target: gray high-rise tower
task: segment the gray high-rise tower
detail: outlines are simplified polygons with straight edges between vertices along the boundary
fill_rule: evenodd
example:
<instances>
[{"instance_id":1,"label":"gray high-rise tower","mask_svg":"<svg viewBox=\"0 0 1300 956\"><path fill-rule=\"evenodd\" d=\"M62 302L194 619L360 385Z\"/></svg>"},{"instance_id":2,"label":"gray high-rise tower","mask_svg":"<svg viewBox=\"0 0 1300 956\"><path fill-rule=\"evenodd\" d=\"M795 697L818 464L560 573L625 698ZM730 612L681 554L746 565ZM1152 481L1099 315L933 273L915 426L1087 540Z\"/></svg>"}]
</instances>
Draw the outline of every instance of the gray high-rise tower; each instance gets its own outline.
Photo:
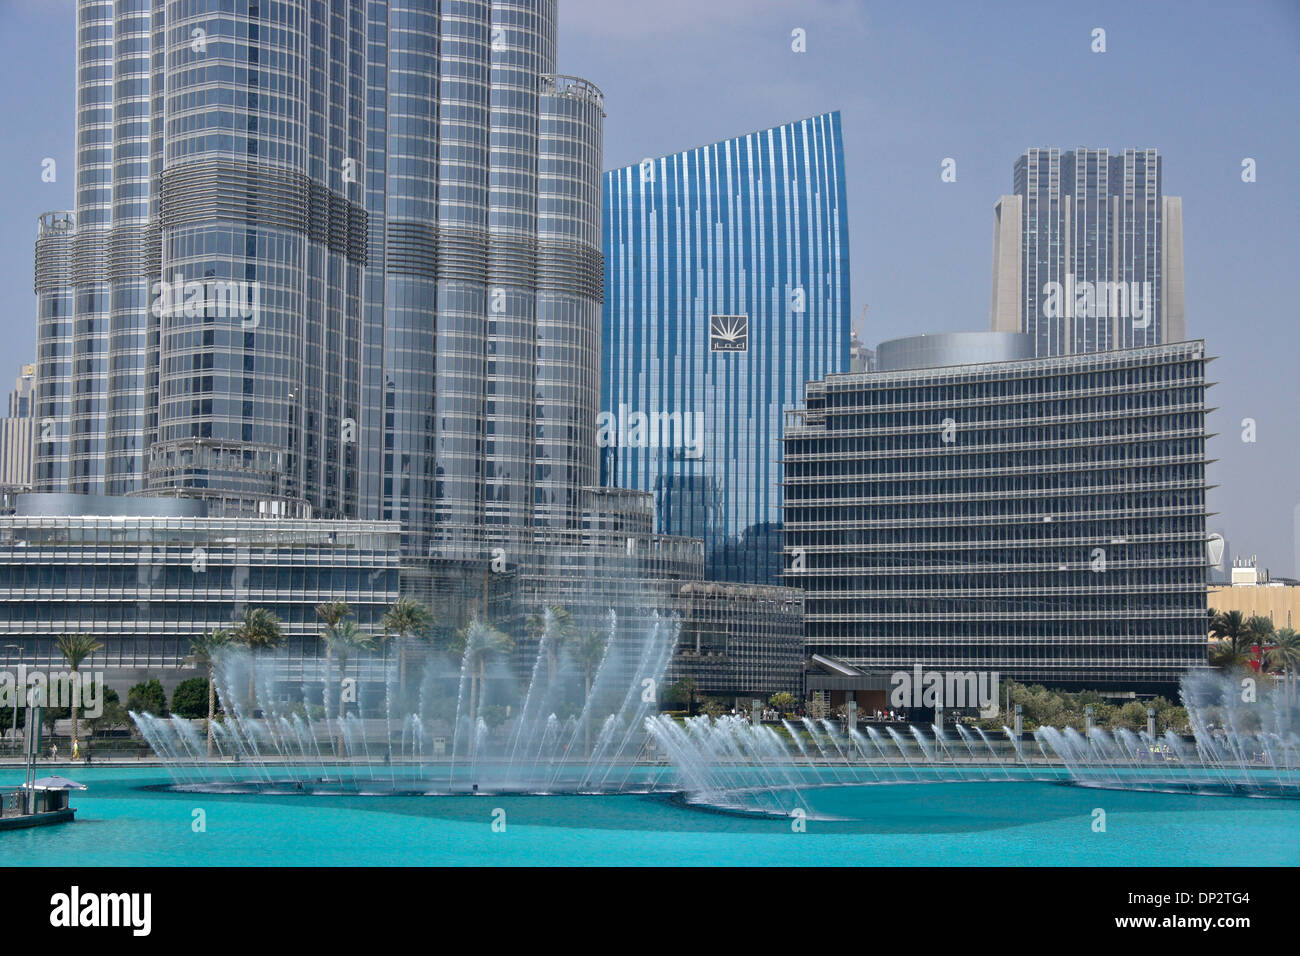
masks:
<instances>
[{"instance_id":1,"label":"gray high-rise tower","mask_svg":"<svg viewBox=\"0 0 1300 956\"><path fill-rule=\"evenodd\" d=\"M361 279L366 253L366 215L357 167L364 161L364 3L278 3L163 0L77 0L76 210L43 216L37 245L38 349L36 488L43 491L124 494L144 492L202 498L224 514L301 512L347 517L359 513L354 424L359 414Z\"/></svg>"},{"instance_id":2,"label":"gray high-rise tower","mask_svg":"<svg viewBox=\"0 0 1300 956\"><path fill-rule=\"evenodd\" d=\"M555 74L557 0L78 0L77 208L42 217L37 244L38 335L36 488L43 491L196 496L226 514L291 513L401 520L408 554L484 554L484 543L530 542L536 529L582 529L583 488L595 485L601 287L600 194L603 97L591 83Z\"/></svg>"},{"instance_id":3,"label":"gray high-rise tower","mask_svg":"<svg viewBox=\"0 0 1300 956\"><path fill-rule=\"evenodd\" d=\"M992 330L1034 335L1038 355L1072 354L1176 342L1186 339L1183 266L1181 198L1163 195L1161 158L1154 149L1129 149L1113 156L1105 149L1080 148L1070 151L1048 148L1030 148L1015 163L1013 195L1003 196L996 205L991 314Z\"/></svg>"}]
</instances>

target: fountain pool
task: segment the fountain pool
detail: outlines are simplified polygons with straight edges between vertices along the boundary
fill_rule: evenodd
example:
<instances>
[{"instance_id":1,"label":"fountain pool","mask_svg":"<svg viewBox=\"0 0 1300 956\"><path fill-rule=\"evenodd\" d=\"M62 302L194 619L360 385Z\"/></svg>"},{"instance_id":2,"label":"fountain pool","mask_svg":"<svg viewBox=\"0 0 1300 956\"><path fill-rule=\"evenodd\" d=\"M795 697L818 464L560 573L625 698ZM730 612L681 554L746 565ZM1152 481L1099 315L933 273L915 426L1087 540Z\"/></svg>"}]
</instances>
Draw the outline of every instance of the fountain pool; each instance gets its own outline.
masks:
<instances>
[{"instance_id":1,"label":"fountain pool","mask_svg":"<svg viewBox=\"0 0 1300 956\"><path fill-rule=\"evenodd\" d=\"M978 781L880 786L826 786L803 791L813 813L799 833L790 820L709 812L705 806L687 807L666 795L497 795L432 797L264 794L197 794L173 790L167 773L159 768L93 767L75 773L90 788L77 796L77 824L0 834L0 865L280 866L419 865L876 865L1069 865L1090 866L1293 865L1300 856L1300 802L1136 791L1101 791L1040 781ZM0 769L0 786L19 782L21 770ZM1106 812L1106 831L1094 830L1097 808Z\"/></svg>"}]
</instances>

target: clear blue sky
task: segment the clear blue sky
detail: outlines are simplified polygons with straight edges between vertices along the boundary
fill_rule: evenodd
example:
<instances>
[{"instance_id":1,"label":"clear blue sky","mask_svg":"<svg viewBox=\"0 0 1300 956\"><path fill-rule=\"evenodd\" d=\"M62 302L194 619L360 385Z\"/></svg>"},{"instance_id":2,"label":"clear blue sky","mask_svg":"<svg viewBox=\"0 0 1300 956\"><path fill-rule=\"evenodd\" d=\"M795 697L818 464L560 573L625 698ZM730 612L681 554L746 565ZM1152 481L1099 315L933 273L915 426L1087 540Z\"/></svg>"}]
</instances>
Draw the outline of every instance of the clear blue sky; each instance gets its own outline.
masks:
<instances>
[{"instance_id":1,"label":"clear blue sky","mask_svg":"<svg viewBox=\"0 0 1300 956\"><path fill-rule=\"evenodd\" d=\"M1224 531L1234 553L1257 553L1275 574L1295 574L1295 511L1300 502L1300 262L1300 190L1300 0L1092 2L858 2L828 0L560 0L560 69L593 80L607 93L606 168L612 168L832 109L842 110L848 163L854 322L867 304L866 343L913 333L988 327L993 203L1011 188L1012 163L1026 146L1156 147L1163 153L1166 193L1184 197L1188 334L1205 338L1213 356L1212 466L1211 527ZM74 0L0 0L0 108L5 134L0 140L0 279L13 291L0 315L8 356L0 375L7 380L33 353L32 243L38 213L72 205ZM1258 180L1248 185L1239 178L1244 156L1256 159ZM940 162L957 159L957 183L940 182ZM42 158L57 160L58 182L41 182ZM1091 30L1105 28L1107 52L1091 53ZM791 52L791 30L806 30L807 53ZM1257 442L1241 442L1241 420L1257 421Z\"/></svg>"}]
</instances>

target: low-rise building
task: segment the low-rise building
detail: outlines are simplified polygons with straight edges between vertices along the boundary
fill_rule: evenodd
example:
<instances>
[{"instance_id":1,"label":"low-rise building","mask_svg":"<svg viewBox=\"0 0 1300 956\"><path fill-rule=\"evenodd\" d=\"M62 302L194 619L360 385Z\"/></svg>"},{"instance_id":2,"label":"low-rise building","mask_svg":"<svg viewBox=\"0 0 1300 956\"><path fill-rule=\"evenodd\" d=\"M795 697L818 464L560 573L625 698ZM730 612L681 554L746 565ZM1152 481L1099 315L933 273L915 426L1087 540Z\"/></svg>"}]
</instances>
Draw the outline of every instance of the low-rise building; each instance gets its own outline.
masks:
<instances>
[{"instance_id":1,"label":"low-rise building","mask_svg":"<svg viewBox=\"0 0 1300 956\"><path fill-rule=\"evenodd\" d=\"M677 594L682 628L667 679L672 682L688 677L694 679L701 695L767 700L773 693L786 692L802 698L804 658L803 593L792 588L707 582L693 582L682 585Z\"/></svg>"},{"instance_id":2,"label":"low-rise building","mask_svg":"<svg viewBox=\"0 0 1300 956\"><path fill-rule=\"evenodd\" d=\"M1234 561L1231 569L1231 584L1211 585L1207 598L1209 609L1214 612L1239 611L1246 620L1257 615L1268 618L1276 629L1300 627L1300 584L1293 580L1272 578L1268 570L1259 566L1257 558L1253 556L1249 559L1239 558Z\"/></svg>"},{"instance_id":3,"label":"low-rise building","mask_svg":"<svg viewBox=\"0 0 1300 956\"><path fill-rule=\"evenodd\" d=\"M64 662L55 644L59 635L85 633L104 645L84 666L104 671L107 684L120 692L140 680L158 676L167 686L196 673L178 670L190 654L189 637L231 626L246 608L266 608L281 620L286 661L304 661L322 656L315 605L339 600L350 604L360 627L373 632L399 592L400 530L396 522L267 518L208 518L203 503L193 499L34 494L17 496L16 514L0 517L0 658L7 667L61 668Z\"/></svg>"}]
</instances>

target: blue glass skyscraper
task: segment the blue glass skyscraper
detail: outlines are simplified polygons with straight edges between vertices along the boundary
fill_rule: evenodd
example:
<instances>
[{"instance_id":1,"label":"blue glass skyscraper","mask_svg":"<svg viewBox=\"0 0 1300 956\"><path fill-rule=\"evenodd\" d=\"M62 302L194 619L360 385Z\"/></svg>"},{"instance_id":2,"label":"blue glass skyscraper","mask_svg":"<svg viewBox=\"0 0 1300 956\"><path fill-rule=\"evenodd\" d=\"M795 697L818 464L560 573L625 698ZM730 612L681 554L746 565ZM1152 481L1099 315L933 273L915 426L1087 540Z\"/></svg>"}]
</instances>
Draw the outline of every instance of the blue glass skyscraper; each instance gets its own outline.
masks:
<instances>
[{"instance_id":1,"label":"blue glass skyscraper","mask_svg":"<svg viewBox=\"0 0 1300 956\"><path fill-rule=\"evenodd\" d=\"M603 206L604 288L601 413L598 428L603 483L654 492L657 532L705 539L707 576L716 580L777 583L781 569L781 430L783 410L799 403L804 382L850 369L849 247L840 116L833 112L605 173Z\"/></svg>"}]
</instances>

